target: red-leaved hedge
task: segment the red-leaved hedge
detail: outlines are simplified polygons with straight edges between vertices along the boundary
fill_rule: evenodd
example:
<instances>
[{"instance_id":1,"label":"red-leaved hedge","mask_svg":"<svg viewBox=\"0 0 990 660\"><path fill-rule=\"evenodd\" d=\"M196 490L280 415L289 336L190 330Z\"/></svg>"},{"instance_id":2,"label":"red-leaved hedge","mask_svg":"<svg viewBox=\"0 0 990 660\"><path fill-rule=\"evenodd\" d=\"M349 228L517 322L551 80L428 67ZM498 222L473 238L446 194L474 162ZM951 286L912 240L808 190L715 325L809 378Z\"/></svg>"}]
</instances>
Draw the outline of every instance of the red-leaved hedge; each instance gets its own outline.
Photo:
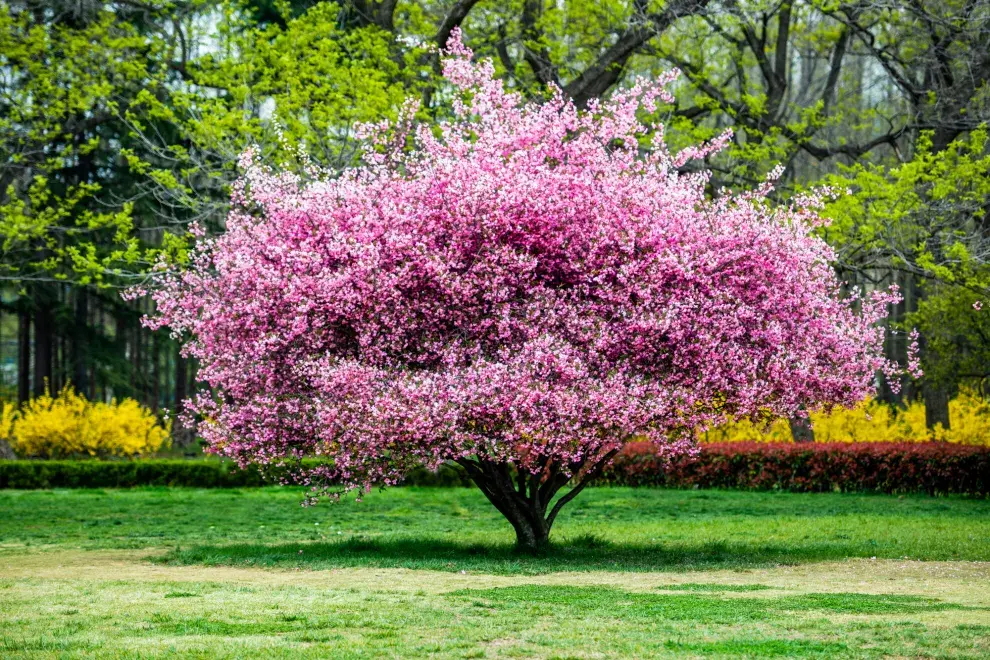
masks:
<instances>
[{"instance_id":1,"label":"red-leaved hedge","mask_svg":"<svg viewBox=\"0 0 990 660\"><path fill-rule=\"evenodd\" d=\"M940 443L792 444L731 443L703 445L700 456L680 459L665 468L646 444L629 444L595 483L601 484L685 488L710 488L815 492L832 491L869 491L891 493L965 494L985 497L990 495L990 447L971 447ZM211 460L144 459L131 461L66 461L0 460L0 488L97 488L160 485L206 488L246 487L270 484L255 470L239 470L227 463ZM421 468L409 475L406 484L423 486L470 486L470 481L460 466L449 465L436 474Z\"/></svg>"},{"instance_id":2,"label":"red-leaved hedge","mask_svg":"<svg viewBox=\"0 0 990 660\"><path fill-rule=\"evenodd\" d=\"M614 485L797 491L803 492L864 491L895 493L964 494L982 496L990 495L990 447L961 446L944 443L777 444L763 443L704 444L698 457L678 459L665 469L646 443L634 443L627 446L604 472L599 482Z\"/></svg>"}]
</instances>

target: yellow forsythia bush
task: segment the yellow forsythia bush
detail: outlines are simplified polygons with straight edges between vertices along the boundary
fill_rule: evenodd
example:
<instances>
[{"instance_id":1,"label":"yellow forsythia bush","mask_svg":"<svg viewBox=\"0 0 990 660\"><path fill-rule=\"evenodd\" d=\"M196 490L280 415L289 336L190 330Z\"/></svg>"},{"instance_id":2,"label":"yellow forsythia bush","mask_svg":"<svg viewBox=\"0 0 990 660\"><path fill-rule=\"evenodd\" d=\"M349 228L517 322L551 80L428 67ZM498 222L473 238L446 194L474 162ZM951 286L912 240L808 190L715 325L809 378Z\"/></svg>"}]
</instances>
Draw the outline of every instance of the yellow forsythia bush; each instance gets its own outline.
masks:
<instances>
[{"instance_id":1,"label":"yellow forsythia bush","mask_svg":"<svg viewBox=\"0 0 990 660\"><path fill-rule=\"evenodd\" d=\"M914 442L943 441L957 444L990 446L990 404L970 391L965 390L949 403L949 431L938 425L934 431L926 429L924 404L919 401L913 402L904 409L895 409L876 400L868 400L851 409L837 408L830 413L812 412L811 417L816 442ZM702 442L793 442L792 435L787 420L777 420L769 428L745 420L723 425L702 434Z\"/></svg>"},{"instance_id":2,"label":"yellow forsythia bush","mask_svg":"<svg viewBox=\"0 0 990 660\"><path fill-rule=\"evenodd\" d=\"M17 415L16 406L7 402L0 402L0 441L10 441L14 421Z\"/></svg>"},{"instance_id":3,"label":"yellow forsythia bush","mask_svg":"<svg viewBox=\"0 0 990 660\"><path fill-rule=\"evenodd\" d=\"M8 441L18 456L29 457L58 458L76 456L132 456L152 453L168 446L170 442L170 423L162 426L151 411L132 399L114 400L109 403L87 401L70 387L65 387L56 398L47 393L28 401L19 412L8 404L4 405L3 416L0 420L0 433L6 432Z\"/></svg>"}]
</instances>

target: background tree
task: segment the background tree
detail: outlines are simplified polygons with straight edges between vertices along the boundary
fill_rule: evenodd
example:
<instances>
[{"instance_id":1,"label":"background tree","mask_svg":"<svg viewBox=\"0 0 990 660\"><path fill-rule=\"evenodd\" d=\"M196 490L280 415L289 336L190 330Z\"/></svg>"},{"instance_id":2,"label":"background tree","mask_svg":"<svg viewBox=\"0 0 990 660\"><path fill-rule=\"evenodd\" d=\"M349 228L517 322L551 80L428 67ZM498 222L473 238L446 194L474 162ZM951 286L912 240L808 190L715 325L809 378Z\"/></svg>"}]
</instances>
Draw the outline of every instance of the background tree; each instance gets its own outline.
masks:
<instances>
[{"instance_id":1,"label":"background tree","mask_svg":"<svg viewBox=\"0 0 990 660\"><path fill-rule=\"evenodd\" d=\"M158 43L147 38L133 23L116 21L114 16L92 3L26 3L0 6L0 65L6 74L0 79L0 233L3 254L0 276L9 286L4 307L18 315L19 355L17 387L20 400L71 380L92 397L97 387L115 387L118 393L132 393L138 372L119 373L119 350L107 351L133 327L132 350L140 346L136 322L141 310L128 308L101 288L127 273L141 272L151 261L149 240L155 230L146 226L138 212L140 200L119 198L128 185L119 156L128 136L120 117L132 111L142 95L163 94L168 75Z\"/></svg>"},{"instance_id":2,"label":"background tree","mask_svg":"<svg viewBox=\"0 0 990 660\"><path fill-rule=\"evenodd\" d=\"M892 272L899 281L908 283L904 304L898 306L901 327L917 324L926 340L924 388L929 425L941 424L948 429L947 396L966 380L982 382L982 369L975 366L984 356L979 338L980 317L973 305L986 298L990 252L985 220L990 192L990 159L985 128L971 131L970 136L935 152L930 132L922 135L912 160L895 168L858 165L828 179L831 185L851 188L854 194L840 197L829 205L827 212L835 220L825 233L830 243L836 247L847 272L860 281L888 279ZM892 355L907 355L904 333L888 338L898 344L887 349Z\"/></svg>"}]
</instances>

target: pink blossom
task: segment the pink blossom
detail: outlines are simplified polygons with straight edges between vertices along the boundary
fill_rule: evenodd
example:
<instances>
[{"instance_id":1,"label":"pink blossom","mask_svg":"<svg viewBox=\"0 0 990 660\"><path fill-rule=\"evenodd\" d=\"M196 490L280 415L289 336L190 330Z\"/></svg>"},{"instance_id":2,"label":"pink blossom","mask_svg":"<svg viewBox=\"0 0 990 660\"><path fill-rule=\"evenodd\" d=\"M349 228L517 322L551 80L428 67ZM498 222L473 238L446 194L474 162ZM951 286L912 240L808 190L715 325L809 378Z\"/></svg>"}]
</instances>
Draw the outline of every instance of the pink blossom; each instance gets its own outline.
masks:
<instances>
[{"instance_id":1,"label":"pink blossom","mask_svg":"<svg viewBox=\"0 0 990 660\"><path fill-rule=\"evenodd\" d=\"M909 332L909 343L907 352L908 362L906 371L912 377L916 379L920 378L924 375L920 365L920 346L919 342L920 336L918 329L914 328Z\"/></svg>"}]
</instances>

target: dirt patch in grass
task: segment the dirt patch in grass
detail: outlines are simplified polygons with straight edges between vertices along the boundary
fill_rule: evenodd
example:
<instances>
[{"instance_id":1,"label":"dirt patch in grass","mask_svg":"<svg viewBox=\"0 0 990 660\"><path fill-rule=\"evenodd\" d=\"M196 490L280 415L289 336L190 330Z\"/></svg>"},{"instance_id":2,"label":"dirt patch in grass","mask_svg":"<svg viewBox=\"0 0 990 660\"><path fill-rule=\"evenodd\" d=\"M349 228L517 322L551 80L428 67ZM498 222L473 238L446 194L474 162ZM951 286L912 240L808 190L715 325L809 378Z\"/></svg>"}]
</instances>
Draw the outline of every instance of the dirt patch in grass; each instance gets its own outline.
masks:
<instances>
[{"instance_id":1,"label":"dirt patch in grass","mask_svg":"<svg viewBox=\"0 0 990 660\"><path fill-rule=\"evenodd\" d=\"M439 593L474 587L480 582L489 587L536 585L610 586L629 591L671 590L684 591L716 591L728 597L767 590L825 593L903 594L947 598L966 604L990 606L990 562L925 562L898 560L851 560L757 569L643 573L585 571L513 576L460 572L370 568L341 568L324 570L222 566L177 566L154 562L166 550L52 550L31 553L7 551L0 556L0 579L101 580L107 579L176 582L210 582L251 585L296 585Z\"/></svg>"}]
</instances>

